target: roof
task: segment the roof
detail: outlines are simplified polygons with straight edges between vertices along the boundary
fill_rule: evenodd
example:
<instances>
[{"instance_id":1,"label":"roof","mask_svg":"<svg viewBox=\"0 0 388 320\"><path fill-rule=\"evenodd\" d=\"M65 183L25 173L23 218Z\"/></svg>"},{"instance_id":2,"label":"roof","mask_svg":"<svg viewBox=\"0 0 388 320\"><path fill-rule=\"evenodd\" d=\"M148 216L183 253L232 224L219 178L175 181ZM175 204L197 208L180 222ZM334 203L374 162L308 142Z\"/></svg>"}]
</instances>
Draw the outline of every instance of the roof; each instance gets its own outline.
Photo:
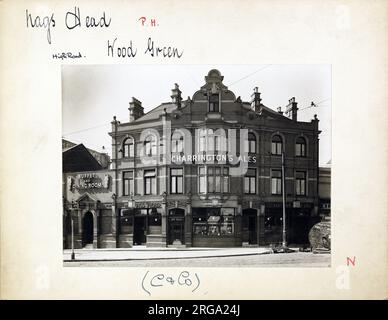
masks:
<instances>
[{"instance_id":1,"label":"roof","mask_svg":"<svg viewBox=\"0 0 388 320\"><path fill-rule=\"evenodd\" d=\"M132 123L135 122L151 120L156 120L158 119L160 115L164 114L164 109L166 109L166 112L169 113L175 109L176 109L176 105L172 103L162 103L162 104L156 107L145 114L139 118L133 121Z\"/></svg>"},{"instance_id":2,"label":"roof","mask_svg":"<svg viewBox=\"0 0 388 320\"><path fill-rule=\"evenodd\" d=\"M142 122L140 121L158 120L160 116L164 114L165 112L170 113L177 108L175 104L173 103L162 103L162 104L149 111L145 114L132 122L130 123ZM290 120L289 118L268 107L264 105L262 105L262 109L269 114L277 118L280 118ZM243 102L243 107L248 110L252 110L249 102Z\"/></svg>"},{"instance_id":3,"label":"roof","mask_svg":"<svg viewBox=\"0 0 388 320\"><path fill-rule=\"evenodd\" d=\"M269 114L274 117L283 119L290 120L292 120L288 118L288 117L283 114L281 114L278 112L262 104L261 103L261 107L263 111ZM247 102L244 102L243 104L244 108L251 110L251 104Z\"/></svg>"},{"instance_id":4,"label":"roof","mask_svg":"<svg viewBox=\"0 0 388 320\"><path fill-rule=\"evenodd\" d=\"M87 148L82 144L78 144L63 150L62 157L63 172L89 171L96 170L101 170L102 168L101 164L97 161Z\"/></svg>"},{"instance_id":5,"label":"roof","mask_svg":"<svg viewBox=\"0 0 388 320\"><path fill-rule=\"evenodd\" d=\"M65 148L62 150L63 153L68 151L74 148L79 146L80 145L82 144L75 144L75 145Z\"/></svg>"}]
</instances>

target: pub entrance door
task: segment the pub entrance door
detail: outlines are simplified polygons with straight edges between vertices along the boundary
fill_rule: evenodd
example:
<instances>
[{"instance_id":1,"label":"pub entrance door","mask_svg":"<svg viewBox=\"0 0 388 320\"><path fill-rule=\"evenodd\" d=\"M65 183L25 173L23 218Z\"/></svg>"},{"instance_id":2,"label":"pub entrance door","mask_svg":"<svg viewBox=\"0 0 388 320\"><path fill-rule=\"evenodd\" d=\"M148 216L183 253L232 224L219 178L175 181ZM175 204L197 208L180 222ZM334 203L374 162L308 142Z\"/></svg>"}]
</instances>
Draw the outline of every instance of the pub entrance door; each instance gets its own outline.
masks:
<instances>
[{"instance_id":1,"label":"pub entrance door","mask_svg":"<svg viewBox=\"0 0 388 320\"><path fill-rule=\"evenodd\" d=\"M257 244L257 213L256 209L246 209L244 210L243 211L242 232L243 242L247 242L249 244Z\"/></svg>"},{"instance_id":2,"label":"pub entrance door","mask_svg":"<svg viewBox=\"0 0 388 320\"><path fill-rule=\"evenodd\" d=\"M176 244L183 244L186 242L184 241L185 235L185 226L184 228L185 223L184 210L182 209L173 209L169 211L168 226L168 243L169 245Z\"/></svg>"},{"instance_id":3,"label":"pub entrance door","mask_svg":"<svg viewBox=\"0 0 388 320\"><path fill-rule=\"evenodd\" d=\"M146 243L146 232L147 228L146 223L146 216L135 216L134 219L134 233L133 244L136 245L142 245Z\"/></svg>"},{"instance_id":4,"label":"pub entrance door","mask_svg":"<svg viewBox=\"0 0 388 320\"><path fill-rule=\"evenodd\" d=\"M93 244L93 224L94 226L93 219L93 214L90 212L86 212L83 218L82 225L82 246L84 247L90 244Z\"/></svg>"}]
</instances>

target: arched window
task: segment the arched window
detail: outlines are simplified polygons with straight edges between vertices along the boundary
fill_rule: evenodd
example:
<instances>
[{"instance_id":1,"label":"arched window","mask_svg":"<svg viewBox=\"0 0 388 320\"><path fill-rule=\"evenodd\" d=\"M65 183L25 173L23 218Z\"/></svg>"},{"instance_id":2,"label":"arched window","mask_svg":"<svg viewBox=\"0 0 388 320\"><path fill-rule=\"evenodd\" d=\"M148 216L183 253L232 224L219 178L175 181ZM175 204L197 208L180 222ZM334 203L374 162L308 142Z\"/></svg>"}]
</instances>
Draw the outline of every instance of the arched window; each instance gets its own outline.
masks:
<instances>
[{"instance_id":1,"label":"arched window","mask_svg":"<svg viewBox=\"0 0 388 320\"><path fill-rule=\"evenodd\" d=\"M132 138L128 138L124 140L123 145L123 157L134 157L134 142Z\"/></svg>"},{"instance_id":2,"label":"arched window","mask_svg":"<svg viewBox=\"0 0 388 320\"><path fill-rule=\"evenodd\" d=\"M150 156L155 156L157 153L156 139L155 136L151 135L150 135L148 136L147 136L144 142L144 145L145 155Z\"/></svg>"},{"instance_id":3,"label":"arched window","mask_svg":"<svg viewBox=\"0 0 388 320\"><path fill-rule=\"evenodd\" d=\"M274 155L280 155L282 154L283 146L282 146L283 144L282 139L280 135L274 135L272 139L271 153Z\"/></svg>"},{"instance_id":4,"label":"arched window","mask_svg":"<svg viewBox=\"0 0 388 320\"><path fill-rule=\"evenodd\" d=\"M302 137L298 137L296 141L295 150L295 155L298 157L305 157L306 155L306 140Z\"/></svg>"},{"instance_id":5,"label":"arched window","mask_svg":"<svg viewBox=\"0 0 388 320\"><path fill-rule=\"evenodd\" d=\"M254 133L250 132L249 134L248 132L248 144L247 149L248 153L256 153L256 137Z\"/></svg>"},{"instance_id":6,"label":"arched window","mask_svg":"<svg viewBox=\"0 0 388 320\"><path fill-rule=\"evenodd\" d=\"M175 153L179 153L184 152L183 143L184 143L184 139L183 135L178 132L174 132L172 136L172 152Z\"/></svg>"}]
</instances>

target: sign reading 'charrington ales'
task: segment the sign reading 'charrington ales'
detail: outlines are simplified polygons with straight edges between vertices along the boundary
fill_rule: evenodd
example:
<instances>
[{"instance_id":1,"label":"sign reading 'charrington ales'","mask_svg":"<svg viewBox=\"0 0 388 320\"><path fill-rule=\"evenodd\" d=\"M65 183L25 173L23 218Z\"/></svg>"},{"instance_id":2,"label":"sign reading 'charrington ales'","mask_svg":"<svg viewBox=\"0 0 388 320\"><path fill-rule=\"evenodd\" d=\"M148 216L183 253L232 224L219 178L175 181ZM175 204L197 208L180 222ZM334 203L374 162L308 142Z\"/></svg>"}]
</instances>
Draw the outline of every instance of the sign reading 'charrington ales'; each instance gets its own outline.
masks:
<instances>
[{"instance_id":1,"label":"sign reading 'charrington ales'","mask_svg":"<svg viewBox=\"0 0 388 320\"><path fill-rule=\"evenodd\" d=\"M102 180L102 178L101 177L94 173L89 173L87 174L82 174L78 176L78 183L76 187L78 189L97 189L108 188L109 186L109 175L107 174L106 173Z\"/></svg>"}]
</instances>

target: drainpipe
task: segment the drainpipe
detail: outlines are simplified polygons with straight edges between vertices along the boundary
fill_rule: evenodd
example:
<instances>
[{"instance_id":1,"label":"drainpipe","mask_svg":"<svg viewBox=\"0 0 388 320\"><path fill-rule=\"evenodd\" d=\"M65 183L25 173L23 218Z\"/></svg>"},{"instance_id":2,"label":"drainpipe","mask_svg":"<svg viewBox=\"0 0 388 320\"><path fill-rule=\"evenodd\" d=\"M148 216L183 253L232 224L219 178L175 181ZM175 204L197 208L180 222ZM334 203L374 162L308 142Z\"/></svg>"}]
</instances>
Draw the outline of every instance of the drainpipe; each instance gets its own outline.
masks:
<instances>
[{"instance_id":1,"label":"drainpipe","mask_svg":"<svg viewBox=\"0 0 388 320\"><path fill-rule=\"evenodd\" d=\"M284 150L282 153L282 197L283 219L282 241L282 243L283 248L285 248L287 247L287 243L286 224L286 209L285 182L285 167Z\"/></svg>"},{"instance_id":2,"label":"drainpipe","mask_svg":"<svg viewBox=\"0 0 388 320\"><path fill-rule=\"evenodd\" d=\"M114 177L115 185L114 183L115 188L114 192L112 196L113 200L115 219L115 226L116 248L120 247L119 246L119 216L117 208L118 178L118 170L117 165L118 161L117 134L117 125L118 123L116 119L116 115L115 117L114 115L112 123L114 126L114 158Z\"/></svg>"}]
</instances>

